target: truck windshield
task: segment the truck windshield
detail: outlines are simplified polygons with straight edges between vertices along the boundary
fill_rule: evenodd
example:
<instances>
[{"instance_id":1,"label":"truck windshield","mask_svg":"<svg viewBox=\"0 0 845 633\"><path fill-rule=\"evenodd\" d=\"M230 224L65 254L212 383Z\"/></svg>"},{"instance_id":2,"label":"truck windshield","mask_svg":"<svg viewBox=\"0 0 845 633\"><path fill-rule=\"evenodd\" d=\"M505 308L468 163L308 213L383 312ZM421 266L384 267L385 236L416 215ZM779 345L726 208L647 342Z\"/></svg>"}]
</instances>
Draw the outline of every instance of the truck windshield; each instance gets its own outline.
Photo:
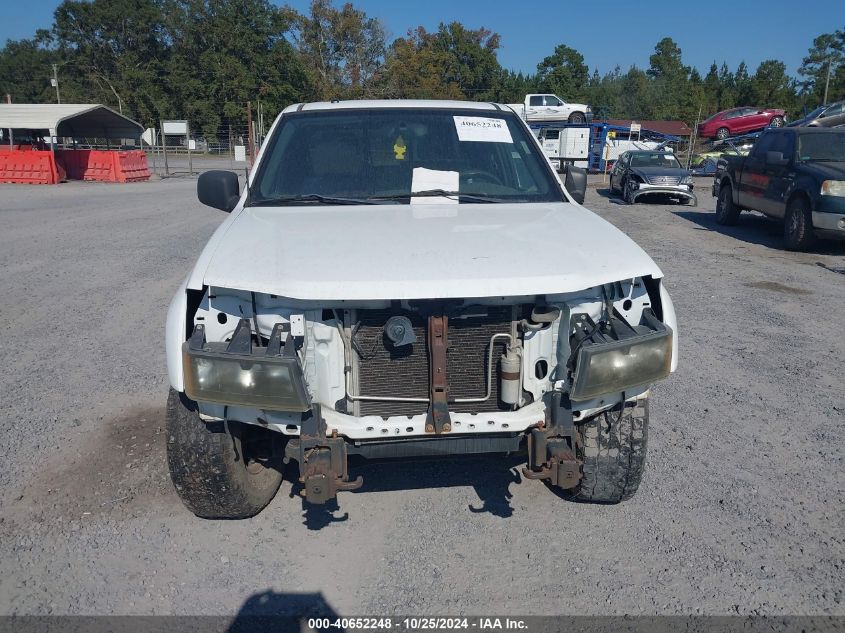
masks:
<instances>
[{"instance_id":1,"label":"truck windshield","mask_svg":"<svg viewBox=\"0 0 845 633\"><path fill-rule=\"evenodd\" d=\"M536 203L566 201L547 162L515 114L497 111L395 108L322 110L285 115L267 144L250 195L248 205L392 203L407 204L412 198L465 203L492 202Z\"/></svg>"},{"instance_id":2,"label":"truck windshield","mask_svg":"<svg viewBox=\"0 0 845 633\"><path fill-rule=\"evenodd\" d=\"M798 135L798 160L808 162L845 162L845 131L831 131L822 133L804 134Z\"/></svg>"},{"instance_id":3,"label":"truck windshield","mask_svg":"<svg viewBox=\"0 0 845 633\"><path fill-rule=\"evenodd\" d=\"M656 152L657 153L640 153L632 154L631 163L631 167L651 167L674 168L682 168L674 155Z\"/></svg>"}]
</instances>

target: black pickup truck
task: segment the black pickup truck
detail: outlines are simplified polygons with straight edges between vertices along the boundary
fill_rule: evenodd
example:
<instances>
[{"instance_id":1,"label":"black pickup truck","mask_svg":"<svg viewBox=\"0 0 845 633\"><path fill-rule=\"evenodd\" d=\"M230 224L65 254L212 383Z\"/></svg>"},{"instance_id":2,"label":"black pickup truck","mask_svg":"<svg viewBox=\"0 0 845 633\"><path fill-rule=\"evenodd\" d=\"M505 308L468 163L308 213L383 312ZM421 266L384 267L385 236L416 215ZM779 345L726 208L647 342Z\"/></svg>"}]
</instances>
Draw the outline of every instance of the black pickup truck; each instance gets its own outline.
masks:
<instances>
[{"instance_id":1,"label":"black pickup truck","mask_svg":"<svg viewBox=\"0 0 845 633\"><path fill-rule=\"evenodd\" d=\"M845 130L814 128L766 129L760 136L748 156L722 156L719 160L713 186L713 195L717 198L716 219L719 224L729 225L737 223L741 211L751 209L783 222L785 246L791 250L805 250L812 245L816 237L845 237Z\"/></svg>"}]
</instances>

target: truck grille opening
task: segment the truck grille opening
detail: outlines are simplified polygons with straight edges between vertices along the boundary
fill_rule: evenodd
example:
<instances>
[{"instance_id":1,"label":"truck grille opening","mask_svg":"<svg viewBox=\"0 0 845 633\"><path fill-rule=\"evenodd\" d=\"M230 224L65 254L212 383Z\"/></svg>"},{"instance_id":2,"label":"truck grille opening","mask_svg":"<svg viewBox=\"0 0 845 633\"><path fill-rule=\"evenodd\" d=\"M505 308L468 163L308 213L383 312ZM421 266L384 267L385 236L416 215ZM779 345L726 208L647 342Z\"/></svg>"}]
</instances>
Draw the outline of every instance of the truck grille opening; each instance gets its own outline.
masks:
<instances>
[{"instance_id":1,"label":"truck grille opening","mask_svg":"<svg viewBox=\"0 0 845 633\"><path fill-rule=\"evenodd\" d=\"M361 352L358 357L358 393L365 396L411 397L424 398L429 397L429 363L426 319L418 314L402 310L361 310L356 314L360 325L355 336L356 343ZM481 398L485 396L489 371L488 352L491 336L498 333L511 333L511 306L478 306L466 308L460 316L450 316L448 326L447 370L450 388L450 398ZM471 413L510 410L499 398L498 362L506 348L507 339L498 338L494 343L492 364L493 374L491 397L486 401L469 403L450 403L450 411ZM378 415L384 417L425 413L429 409L426 402L383 402L362 400L358 403L360 415ZM384 337L384 326L388 319L396 314L410 318L416 338L415 343L395 349Z\"/></svg>"}]
</instances>

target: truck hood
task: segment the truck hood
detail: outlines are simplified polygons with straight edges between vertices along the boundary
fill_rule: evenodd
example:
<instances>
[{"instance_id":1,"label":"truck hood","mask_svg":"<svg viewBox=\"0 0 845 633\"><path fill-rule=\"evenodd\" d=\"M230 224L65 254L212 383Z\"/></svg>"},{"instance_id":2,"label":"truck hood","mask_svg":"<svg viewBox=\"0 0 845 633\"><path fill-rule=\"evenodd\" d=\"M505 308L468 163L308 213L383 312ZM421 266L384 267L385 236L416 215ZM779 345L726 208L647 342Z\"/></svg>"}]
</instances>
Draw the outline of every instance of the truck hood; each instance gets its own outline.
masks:
<instances>
[{"instance_id":1,"label":"truck hood","mask_svg":"<svg viewBox=\"0 0 845 633\"><path fill-rule=\"evenodd\" d=\"M804 170L808 172L813 173L825 180L845 180L845 162L810 162L800 163Z\"/></svg>"},{"instance_id":2,"label":"truck hood","mask_svg":"<svg viewBox=\"0 0 845 633\"><path fill-rule=\"evenodd\" d=\"M566 293L637 276L663 276L651 258L624 233L574 202L536 204L437 204L334 206L252 207L238 210L220 226L204 250L188 283L189 287L211 286L254 291L303 300L371 300L480 297Z\"/></svg>"}]
</instances>

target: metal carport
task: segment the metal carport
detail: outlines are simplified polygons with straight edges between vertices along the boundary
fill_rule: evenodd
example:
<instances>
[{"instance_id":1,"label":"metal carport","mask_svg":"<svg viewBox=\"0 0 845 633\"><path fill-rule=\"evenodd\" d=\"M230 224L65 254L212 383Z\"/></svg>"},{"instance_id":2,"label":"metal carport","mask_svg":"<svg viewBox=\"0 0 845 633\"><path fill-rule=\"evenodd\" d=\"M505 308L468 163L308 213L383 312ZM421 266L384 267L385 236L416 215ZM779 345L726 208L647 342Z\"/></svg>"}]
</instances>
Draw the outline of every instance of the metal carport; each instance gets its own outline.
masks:
<instances>
[{"instance_id":1,"label":"metal carport","mask_svg":"<svg viewBox=\"0 0 845 633\"><path fill-rule=\"evenodd\" d=\"M46 130L51 137L94 138L120 139L125 138L139 139L143 129L141 125L106 106L99 104L0 104L0 128L15 130Z\"/></svg>"},{"instance_id":2,"label":"metal carport","mask_svg":"<svg viewBox=\"0 0 845 633\"><path fill-rule=\"evenodd\" d=\"M150 174L145 153L141 150L80 149L75 142L79 139L106 139L107 148L109 140L128 139L139 139L143 131L141 125L106 106L99 104L0 104L0 129L10 129L8 143L0 144L0 182L34 184L54 184L68 179L116 182L132 182L150 179ZM66 148L57 148L58 139L74 139L73 145ZM16 130L21 136L34 138L15 146ZM49 148L43 141L44 137L49 137Z\"/></svg>"}]
</instances>

